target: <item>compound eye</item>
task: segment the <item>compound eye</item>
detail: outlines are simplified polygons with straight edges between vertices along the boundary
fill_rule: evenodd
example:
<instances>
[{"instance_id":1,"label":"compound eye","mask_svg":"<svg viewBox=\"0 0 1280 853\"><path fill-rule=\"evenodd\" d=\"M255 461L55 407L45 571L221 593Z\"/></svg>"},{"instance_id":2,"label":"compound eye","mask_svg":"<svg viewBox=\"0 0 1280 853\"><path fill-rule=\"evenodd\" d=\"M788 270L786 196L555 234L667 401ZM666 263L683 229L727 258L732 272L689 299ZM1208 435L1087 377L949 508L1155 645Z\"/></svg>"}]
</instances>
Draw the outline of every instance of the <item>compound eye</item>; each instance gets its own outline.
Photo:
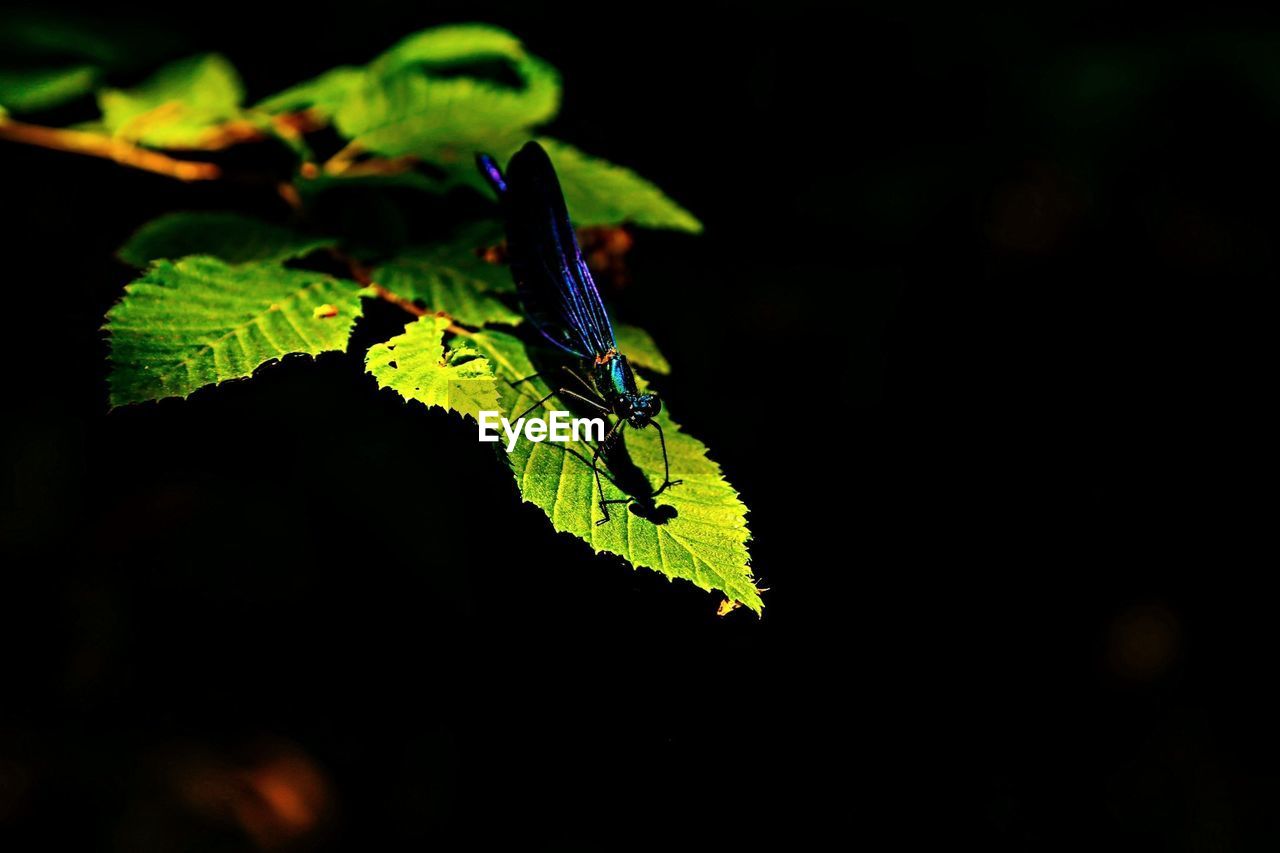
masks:
<instances>
[{"instance_id":1,"label":"compound eye","mask_svg":"<svg viewBox=\"0 0 1280 853\"><path fill-rule=\"evenodd\" d=\"M653 395L650 399L650 413L655 416L661 412L662 406L661 400L657 395Z\"/></svg>"}]
</instances>

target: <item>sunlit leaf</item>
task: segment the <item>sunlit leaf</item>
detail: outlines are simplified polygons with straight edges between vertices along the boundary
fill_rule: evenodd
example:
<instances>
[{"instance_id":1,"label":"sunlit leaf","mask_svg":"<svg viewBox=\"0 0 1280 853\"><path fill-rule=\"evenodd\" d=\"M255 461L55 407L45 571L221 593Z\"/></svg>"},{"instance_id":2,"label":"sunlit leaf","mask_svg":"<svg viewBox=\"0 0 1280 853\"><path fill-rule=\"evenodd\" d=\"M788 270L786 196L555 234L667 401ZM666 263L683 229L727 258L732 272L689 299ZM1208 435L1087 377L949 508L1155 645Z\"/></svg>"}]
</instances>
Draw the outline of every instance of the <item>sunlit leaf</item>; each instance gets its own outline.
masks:
<instances>
[{"instance_id":1,"label":"sunlit leaf","mask_svg":"<svg viewBox=\"0 0 1280 853\"><path fill-rule=\"evenodd\" d=\"M125 297L106 314L112 368L109 378L111 401L114 406L169 397L185 397L201 387L251 375L260 365L292 353L316 354L345 349L351 328L360 314L362 289L355 283L308 271L292 270L268 262L233 266L216 258L197 256L175 262L159 261L125 289Z\"/></svg>"},{"instance_id":2,"label":"sunlit leaf","mask_svg":"<svg viewBox=\"0 0 1280 853\"><path fill-rule=\"evenodd\" d=\"M664 430L672 477L684 481L657 497L657 505L676 513L658 525L620 505L611 510L611 521L598 525L603 516L591 467L592 448L584 443L534 443L522 438L508 458L523 498L543 509L556 529L584 539L595 551L617 554L632 564L656 570L670 578L684 579L705 590L716 590L759 613L763 605L749 566L747 512L736 491L725 481L718 465L707 457L707 447L681 430L664 409L658 420ZM520 339L498 330L484 330L466 338L464 343L484 356L499 379L500 409L509 419L528 408L549 390L541 379L514 386L510 383L537 372ZM656 428L624 432L627 452L652 489L661 483L663 474L662 452ZM628 496L610 480L604 480L606 498L622 498ZM542 407L547 411L569 408L555 396Z\"/></svg>"},{"instance_id":3,"label":"sunlit leaf","mask_svg":"<svg viewBox=\"0 0 1280 853\"><path fill-rule=\"evenodd\" d=\"M313 79L294 86L259 102L255 108L274 113L312 109L324 117L329 117L337 110L353 90L363 82L367 73L364 68L343 66L333 69Z\"/></svg>"},{"instance_id":4,"label":"sunlit leaf","mask_svg":"<svg viewBox=\"0 0 1280 853\"><path fill-rule=\"evenodd\" d=\"M370 349L366 356L366 370L375 377L380 387L391 388L407 399L461 414L476 419L481 410L498 410L499 401L495 378L489 363L475 350L465 346L455 346L446 354L442 340L451 322L446 318L426 316L408 325L404 333Z\"/></svg>"}]
</instances>

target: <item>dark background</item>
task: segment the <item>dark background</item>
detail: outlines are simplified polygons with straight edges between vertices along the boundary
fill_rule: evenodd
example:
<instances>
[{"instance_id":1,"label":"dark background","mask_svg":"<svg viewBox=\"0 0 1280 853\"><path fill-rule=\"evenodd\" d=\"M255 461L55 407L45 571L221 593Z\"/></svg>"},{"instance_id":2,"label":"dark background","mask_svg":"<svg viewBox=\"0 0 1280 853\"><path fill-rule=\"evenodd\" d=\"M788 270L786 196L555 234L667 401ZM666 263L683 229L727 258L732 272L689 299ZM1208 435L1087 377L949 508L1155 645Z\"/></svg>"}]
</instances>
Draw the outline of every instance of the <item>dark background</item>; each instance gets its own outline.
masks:
<instances>
[{"instance_id":1,"label":"dark background","mask_svg":"<svg viewBox=\"0 0 1280 853\"><path fill-rule=\"evenodd\" d=\"M476 848L496 842L559 851L677 844L982 842L990 849L1064 849L1103 841L1172 850L1273 849L1280 836L1271 553L1250 539L1263 520L1264 457L1250 448L1275 381L1263 378L1263 293L1274 288L1280 139L1280 24L1239 14L1153 18L1076 5L1031 13L835 11L808 2L764 6L331 3L285 6L235 1L117 9L108 20L164 59L210 48L229 55L255 99L339 63L362 63L406 33L434 23L477 19L509 27L564 73L565 103L554 134L647 175L707 223L703 237L638 231L630 287L609 297L619 315L650 328L676 368L660 386L678 418L708 445L751 509L754 566L768 592L765 615L714 616L716 597L600 556L552 530L461 422L376 392L354 358L299 359L191 398L107 413L102 316L132 275L111 254L145 220L172 209L236 207L283 218L280 202L257 186L192 186L67 155L2 144L5 408L0 613L0 843L7 848L157 850Z\"/></svg>"}]
</instances>

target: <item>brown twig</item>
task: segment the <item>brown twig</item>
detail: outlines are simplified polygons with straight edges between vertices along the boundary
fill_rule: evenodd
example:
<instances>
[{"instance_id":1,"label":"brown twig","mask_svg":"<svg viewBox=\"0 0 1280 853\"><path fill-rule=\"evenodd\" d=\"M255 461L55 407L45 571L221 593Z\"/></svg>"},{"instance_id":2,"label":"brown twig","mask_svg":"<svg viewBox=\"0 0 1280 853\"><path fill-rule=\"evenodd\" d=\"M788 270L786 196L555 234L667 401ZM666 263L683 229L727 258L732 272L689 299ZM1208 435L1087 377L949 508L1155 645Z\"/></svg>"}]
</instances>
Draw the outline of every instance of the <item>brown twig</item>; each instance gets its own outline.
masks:
<instances>
[{"instance_id":1,"label":"brown twig","mask_svg":"<svg viewBox=\"0 0 1280 853\"><path fill-rule=\"evenodd\" d=\"M373 282L363 282L378 297L396 306L417 317L422 317L437 314L417 305L407 298L394 293L383 286ZM440 312L438 316L447 316Z\"/></svg>"},{"instance_id":2,"label":"brown twig","mask_svg":"<svg viewBox=\"0 0 1280 853\"><path fill-rule=\"evenodd\" d=\"M51 128L0 118L0 139L32 145L48 149L80 154L111 160L123 165L188 182L219 179L222 175L221 169L213 163L181 160L143 148L123 140L89 132L58 128Z\"/></svg>"},{"instance_id":3,"label":"brown twig","mask_svg":"<svg viewBox=\"0 0 1280 853\"><path fill-rule=\"evenodd\" d=\"M460 325L448 314L442 311L435 311L425 308L373 281L371 271L358 260L337 249L329 249L331 256L347 267L353 280L365 286L379 298L398 307L416 317L436 316L448 319L451 323L447 328L451 333L468 337L472 335L472 331Z\"/></svg>"},{"instance_id":4,"label":"brown twig","mask_svg":"<svg viewBox=\"0 0 1280 853\"><path fill-rule=\"evenodd\" d=\"M435 316L450 320L446 330L456 335L471 337L474 333L469 329L460 325L447 313L443 311L433 311L422 307L377 283L370 281L365 284L375 295L417 317Z\"/></svg>"},{"instance_id":5,"label":"brown twig","mask_svg":"<svg viewBox=\"0 0 1280 853\"><path fill-rule=\"evenodd\" d=\"M306 134L323 128L326 124L325 120L316 112L310 109L305 109L297 112L281 114L271 117L276 129L281 135L292 137L300 137Z\"/></svg>"},{"instance_id":6,"label":"brown twig","mask_svg":"<svg viewBox=\"0 0 1280 853\"><path fill-rule=\"evenodd\" d=\"M220 167L213 163L180 160L117 138L89 132L27 124L0 116L0 139L61 151L108 159L126 166L186 181L215 180L224 176ZM367 287L378 297L416 317L435 316L449 319L448 331L469 337L473 331L460 325L445 312L429 310L373 281L369 270L357 260L337 250L331 250L333 257L348 267L354 280ZM350 169L365 167L369 173L393 174L412 167L413 158L392 158L356 164L355 160L361 152L352 142L325 165L323 170L340 174ZM216 139L218 148L262 137L260 132L246 123L228 123ZM287 183L277 183L276 188L283 200L296 210L301 208L301 200L295 187ZM309 117L287 126L292 132L310 127Z\"/></svg>"},{"instance_id":7,"label":"brown twig","mask_svg":"<svg viewBox=\"0 0 1280 853\"><path fill-rule=\"evenodd\" d=\"M420 158L413 155L404 155L393 157L371 157L361 159L366 152L358 142L353 141L333 155L317 170L313 171L313 176L321 171L326 175L353 178L357 177L398 175L412 170L420 162Z\"/></svg>"},{"instance_id":8,"label":"brown twig","mask_svg":"<svg viewBox=\"0 0 1280 853\"><path fill-rule=\"evenodd\" d=\"M247 121L231 121L216 126L203 135L200 141L199 150L218 151L244 143L264 140L268 137L260 128Z\"/></svg>"},{"instance_id":9,"label":"brown twig","mask_svg":"<svg viewBox=\"0 0 1280 853\"><path fill-rule=\"evenodd\" d=\"M352 164L342 172L342 176L348 178L375 176L393 176L412 171L419 161L417 157L409 155L399 157L385 158L373 158Z\"/></svg>"},{"instance_id":10,"label":"brown twig","mask_svg":"<svg viewBox=\"0 0 1280 853\"><path fill-rule=\"evenodd\" d=\"M321 168L326 175L341 175L356 162L363 150L357 141L351 141L327 160Z\"/></svg>"}]
</instances>

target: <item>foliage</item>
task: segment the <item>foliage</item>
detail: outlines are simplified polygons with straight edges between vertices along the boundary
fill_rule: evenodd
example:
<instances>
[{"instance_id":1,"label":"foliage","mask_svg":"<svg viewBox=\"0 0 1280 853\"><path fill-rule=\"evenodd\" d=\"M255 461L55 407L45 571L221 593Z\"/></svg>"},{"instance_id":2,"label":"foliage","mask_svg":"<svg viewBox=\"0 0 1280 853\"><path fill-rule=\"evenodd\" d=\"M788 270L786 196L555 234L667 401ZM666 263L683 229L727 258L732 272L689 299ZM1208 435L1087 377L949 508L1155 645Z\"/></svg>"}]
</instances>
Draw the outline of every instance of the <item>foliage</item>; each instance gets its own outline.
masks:
<instances>
[{"instance_id":1,"label":"foliage","mask_svg":"<svg viewBox=\"0 0 1280 853\"><path fill-rule=\"evenodd\" d=\"M246 106L242 80L226 58L214 53L182 58L125 87L103 87L104 51L74 66L0 69L0 136L100 156L192 181L224 174L215 160L193 172L192 156L249 141L280 146L293 160L293 175L280 189L296 213L289 222L265 221L232 211L174 211L143 225L118 253L121 260L142 270L107 316L112 407L186 395L245 376L289 355L348 351L365 299L380 298L414 315L401 332L366 347L363 366L378 386L426 407L472 419L491 409L513 417L556 389L534 366L540 339L523 321L509 271L502 262L501 229L494 216L421 241L379 233L379 215L339 202L339 222L318 215L333 191L352 187L381 200L390 192L486 191L472 162L480 150L504 160L529 138L538 138L556 165L572 215L579 226L629 226L699 232L702 223L653 184L630 171L537 133L558 111L563 90L558 72L509 33L483 24L443 26L411 35L366 64L342 66ZM664 480L658 429L629 430L601 467L606 497L634 500L617 506L610 524L601 522L590 445L520 441L500 458L512 470L519 494L546 514L556 529L585 540L592 549L726 595L722 612L740 604L760 613L763 606L749 566L746 508L701 443L684 432L665 409L658 419L674 476L683 482L655 499L649 493ZM646 381L673 369L649 334L638 327L616 324L619 346ZM73 129L36 128L11 118L87 98L95 93L100 116ZM337 152L321 162L311 153L324 135L339 137ZM571 408L557 395L542 402L545 410Z\"/></svg>"},{"instance_id":2,"label":"foliage","mask_svg":"<svg viewBox=\"0 0 1280 853\"><path fill-rule=\"evenodd\" d=\"M132 90L104 89L97 94L102 116L102 127L110 135L154 147L188 149L211 147L220 134L220 125L241 117L240 104L243 98L243 86L235 70L225 58L215 53L188 58L165 66Z\"/></svg>"},{"instance_id":3,"label":"foliage","mask_svg":"<svg viewBox=\"0 0 1280 853\"><path fill-rule=\"evenodd\" d=\"M89 65L78 65L59 69L13 70L0 70L0 106L13 113L33 112L55 107L93 91L98 75L97 69Z\"/></svg>"},{"instance_id":4,"label":"foliage","mask_svg":"<svg viewBox=\"0 0 1280 853\"><path fill-rule=\"evenodd\" d=\"M432 29L408 37L364 66L338 68L261 101L256 108L274 115L307 109L333 123L336 130L350 142L350 151L394 157L408 155L434 165L448 177L440 183L416 182L419 187L438 190L458 185L482 188L471 159L476 150L488 151L504 161L558 112L562 87L558 73L505 31L482 25L460 25ZM579 226L630 222L647 227L700 232L701 222L651 184L626 169L590 157L565 144L543 140L560 174L571 215ZM497 62L519 83L514 87L498 80L465 72ZM331 172L344 175L350 171L341 160Z\"/></svg>"},{"instance_id":5,"label":"foliage","mask_svg":"<svg viewBox=\"0 0 1280 853\"><path fill-rule=\"evenodd\" d=\"M160 259L175 259L190 255L213 255L229 263L242 263L250 261L284 261L303 256L315 250L336 245L338 241L331 237L307 234L294 229L231 212L176 212L162 216L141 227L118 252L120 259L134 266L145 267L149 262Z\"/></svg>"},{"instance_id":6,"label":"foliage","mask_svg":"<svg viewBox=\"0 0 1280 853\"><path fill-rule=\"evenodd\" d=\"M499 401L495 376L490 363L473 348L466 346L445 347L444 338L451 322L447 317L425 316L407 326L403 334L370 348L366 356L366 367L382 387L392 389L407 399L477 419L480 412L497 410Z\"/></svg>"},{"instance_id":7,"label":"foliage","mask_svg":"<svg viewBox=\"0 0 1280 853\"><path fill-rule=\"evenodd\" d=\"M292 353L316 354L344 350L351 330L360 314L361 288L353 282L264 262L234 265L213 257L196 255L175 262L157 261L142 277L125 288L125 297L108 312L106 329L110 337L110 393L113 406L187 394L205 386L251 375L259 366Z\"/></svg>"},{"instance_id":8,"label":"foliage","mask_svg":"<svg viewBox=\"0 0 1280 853\"><path fill-rule=\"evenodd\" d=\"M504 267L486 262L477 255L477 249L484 241L474 230L439 243L414 247L388 260L374 269L374 279L394 292L436 311L444 312L464 323L477 326L487 323L519 324L522 316L502 301L502 295L515 291L509 273Z\"/></svg>"},{"instance_id":9,"label":"foliage","mask_svg":"<svg viewBox=\"0 0 1280 853\"><path fill-rule=\"evenodd\" d=\"M723 591L732 599L759 612L762 603L746 566L749 534L745 519L746 509L715 463L707 458L705 445L680 430L665 409L658 419L665 437L671 467L684 482L661 496L661 503L677 510L675 515L659 525L630 511L613 512L615 521L601 525L602 511L593 493L596 487L590 463L592 448L587 444L517 443L509 459L523 498L543 509L557 529L583 539L595 549L620 555L634 565L656 569L671 578L683 578L704 589ZM496 328L465 337L462 345L479 353L506 382L500 384L503 416L514 418L551 389L543 382L531 388L511 384L537 371L520 339ZM626 447L632 461L644 472L651 489L662 483L662 454L656 429L627 431ZM627 497L614 481L607 480L605 498ZM542 404L547 411L568 408L564 401L555 396Z\"/></svg>"}]
</instances>

